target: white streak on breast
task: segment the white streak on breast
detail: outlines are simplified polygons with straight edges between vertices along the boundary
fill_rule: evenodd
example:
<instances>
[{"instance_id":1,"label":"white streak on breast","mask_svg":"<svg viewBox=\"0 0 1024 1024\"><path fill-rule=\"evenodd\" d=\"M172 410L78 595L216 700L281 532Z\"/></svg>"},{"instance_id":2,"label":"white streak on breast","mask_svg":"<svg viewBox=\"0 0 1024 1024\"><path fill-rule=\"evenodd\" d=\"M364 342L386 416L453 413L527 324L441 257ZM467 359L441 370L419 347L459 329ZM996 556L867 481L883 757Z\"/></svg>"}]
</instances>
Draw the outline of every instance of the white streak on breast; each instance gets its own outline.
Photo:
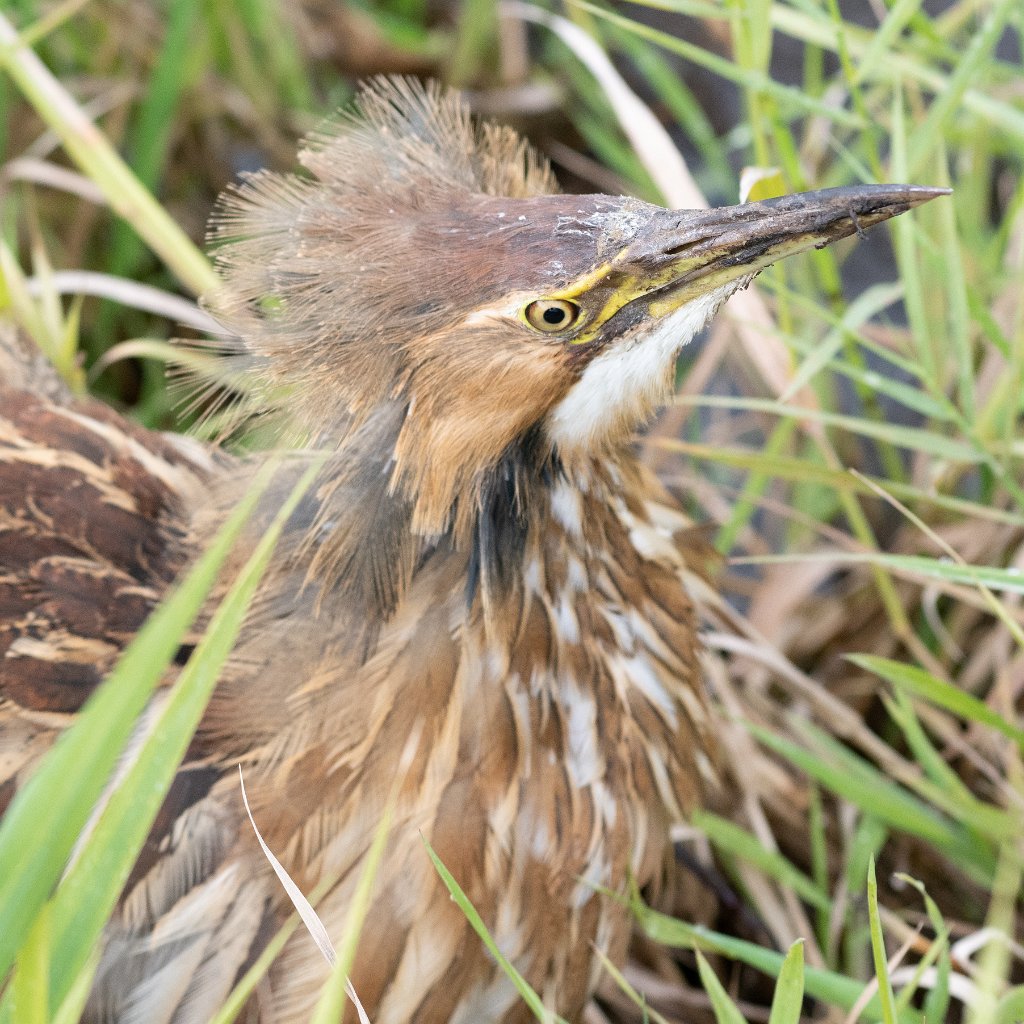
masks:
<instances>
[{"instance_id":1,"label":"white streak on breast","mask_svg":"<svg viewBox=\"0 0 1024 1024\"><path fill-rule=\"evenodd\" d=\"M596 895L596 888L609 885L611 878L610 865L602 852L595 857L581 876L581 880L574 888L572 899L572 905L576 910L580 909Z\"/></svg>"},{"instance_id":2,"label":"white streak on breast","mask_svg":"<svg viewBox=\"0 0 1024 1024\"><path fill-rule=\"evenodd\" d=\"M648 658L642 655L622 659L622 665L630 681L650 702L658 710L673 729L678 727L678 713L676 705L662 681L652 668Z\"/></svg>"},{"instance_id":3,"label":"white streak on breast","mask_svg":"<svg viewBox=\"0 0 1024 1024\"><path fill-rule=\"evenodd\" d=\"M531 558L527 563L523 575L524 585L527 591L531 593L540 593L542 588L542 582L541 567L539 561L535 558Z\"/></svg>"},{"instance_id":4,"label":"white streak on breast","mask_svg":"<svg viewBox=\"0 0 1024 1024\"><path fill-rule=\"evenodd\" d=\"M533 859L540 861L546 861L550 858L552 849L552 836L546 821L532 812L524 811L521 815L519 826L520 832L526 840L525 846Z\"/></svg>"},{"instance_id":5,"label":"white streak on breast","mask_svg":"<svg viewBox=\"0 0 1024 1024\"><path fill-rule=\"evenodd\" d=\"M594 784L592 788L594 803L604 821L605 826L610 829L615 827L618 816L618 808L614 797L611 791L604 781L600 780Z\"/></svg>"},{"instance_id":6,"label":"white streak on breast","mask_svg":"<svg viewBox=\"0 0 1024 1024\"><path fill-rule=\"evenodd\" d=\"M445 971L458 955L457 946L459 931L444 926L445 922L442 916L431 913L420 917L408 933L399 963L374 1020L381 1024L391 1024L411 1020L425 992L440 983Z\"/></svg>"},{"instance_id":7,"label":"white streak on breast","mask_svg":"<svg viewBox=\"0 0 1024 1024\"><path fill-rule=\"evenodd\" d=\"M568 748L566 765L572 785L578 788L589 785L603 777L604 769L597 746L597 712L595 699L593 695L578 688L573 683L562 687L562 702L567 714Z\"/></svg>"},{"instance_id":8,"label":"white streak on breast","mask_svg":"<svg viewBox=\"0 0 1024 1024\"><path fill-rule=\"evenodd\" d=\"M563 594L554 609L555 622L560 643L578 644L580 639L578 620L573 603Z\"/></svg>"},{"instance_id":9,"label":"white streak on breast","mask_svg":"<svg viewBox=\"0 0 1024 1024\"><path fill-rule=\"evenodd\" d=\"M582 536L582 506L580 494L575 487L565 484L561 484L552 488L550 500L552 513L555 519L571 536L578 537Z\"/></svg>"},{"instance_id":10,"label":"white streak on breast","mask_svg":"<svg viewBox=\"0 0 1024 1024\"><path fill-rule=\"evenodd\" d=\"M588 579L585 567L578 557L570 554L567 559L567 583L570 589L574 592L582 591L588 587Z\"/></svg>"},{"instance_id":11,"label":"white streak on breast","mask_svg":"<svg viewBox=\"0 0 1024 1024\"><path fill-rule=\"evenodd\" d=\"M646 523L636 523L629 531L630 542L643 557L652 561L660 561L664 563L678 563L679 558L677 549L669 536L661 530Z\"/></svg>"},{"instance_id":12,"label":"white streak on breast","mask_svg":"<svg viewBox=\"0 0 1024 1024\"><path fill-rule=\"evenodd\" d=\"M519 998L513 983L504 973L497 971L492 981L485 986L479 986L473 990L459 1003L450 1019L450 1024L480 1024L480 1022L501 1021Z\"/></svg>"}]
</instances>

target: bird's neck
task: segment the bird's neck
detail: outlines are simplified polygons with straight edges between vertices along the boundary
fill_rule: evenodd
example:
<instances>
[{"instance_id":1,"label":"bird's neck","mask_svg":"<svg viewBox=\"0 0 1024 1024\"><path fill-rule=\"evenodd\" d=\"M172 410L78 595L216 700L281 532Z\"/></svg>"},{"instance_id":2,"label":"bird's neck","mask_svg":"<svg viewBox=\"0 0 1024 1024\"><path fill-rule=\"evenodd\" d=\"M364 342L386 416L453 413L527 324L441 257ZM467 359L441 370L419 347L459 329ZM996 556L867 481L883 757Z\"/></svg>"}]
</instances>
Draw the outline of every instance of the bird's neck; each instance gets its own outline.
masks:
<instances>
[{"instance_id":1,"label":"bird's neck","mask_svg":"<svg viewBox=\"0 0 1024 1024\"><path fill-rule=\"evenodd\" d=\"M620 514L642 502L645 481L629 445L607 449L599 455L562 460L537 431L525 434L492 465L468 480L451 502L442 530L426 532L417 527L418 496L402 489L391 472L394 462L384 447L362 444L358 437L327 462L317 492L318 507L305 549L309 559L307 576L327 592L338 592L378 622L387 621L409 586L418 568L438 553L466 559L465 600L471 605L478 601L488 618L509 601L516 602L533 565L563 559L573 549L581 558L590 549L597 551L620 533Z\"/></svg>"},{"instance_id":2,"label":"bird's neck","mask_svg":"<svg viewBox=\"0 0 1024 1024\"><path fill-rule=\"evenodd\" d=\"M584 590L607 578L609 563L626 573L650 574L651 569L638 566L635 537L658 540L660 527L650 525L647 500L657 488L627 445L587 458L563 459L537 436L526 435L481 477L457 496L442 532L423 534L415 526L416 496L395 485L391 441L403 418L398 414L368 424L372 429L352 433L328 459L286 529L264 590L275 595L273 614L286 615L289 600L311 601L310 613L324 619L346 654L361 660L372 656L378 637L409 596L424 567L444 562L459 578L453 584L468 615L501 639L518 610L534 599L552 607L564 605L567 592ZM252 528L254 542L263 533L273 513L308 466L311 452L288 459ZM226 514L237 498L237 488L217 503Z\"/></svg>"}]
</instances>

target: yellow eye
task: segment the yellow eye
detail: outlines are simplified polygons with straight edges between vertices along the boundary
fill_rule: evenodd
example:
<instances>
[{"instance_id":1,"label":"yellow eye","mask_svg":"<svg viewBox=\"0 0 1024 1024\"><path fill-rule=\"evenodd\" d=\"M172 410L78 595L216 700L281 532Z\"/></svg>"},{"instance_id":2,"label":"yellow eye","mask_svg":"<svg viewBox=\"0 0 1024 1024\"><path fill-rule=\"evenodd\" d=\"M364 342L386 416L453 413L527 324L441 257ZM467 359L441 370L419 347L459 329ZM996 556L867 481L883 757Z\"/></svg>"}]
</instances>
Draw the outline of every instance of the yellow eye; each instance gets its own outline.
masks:
<instances>
[{"instance_id":1,"label":"yellow eye","mask_svg":"<svg viewBox=\"0 0 1024 1024\"><path fill-rule=\"evenodd\" d=\"M556 332L564 330L572 326L580 315L580 307L573 302L557 299L540 299L532 302L525 308L524 313L529 324L536 329L545 332Z\"/></svg>"}]
</instances>

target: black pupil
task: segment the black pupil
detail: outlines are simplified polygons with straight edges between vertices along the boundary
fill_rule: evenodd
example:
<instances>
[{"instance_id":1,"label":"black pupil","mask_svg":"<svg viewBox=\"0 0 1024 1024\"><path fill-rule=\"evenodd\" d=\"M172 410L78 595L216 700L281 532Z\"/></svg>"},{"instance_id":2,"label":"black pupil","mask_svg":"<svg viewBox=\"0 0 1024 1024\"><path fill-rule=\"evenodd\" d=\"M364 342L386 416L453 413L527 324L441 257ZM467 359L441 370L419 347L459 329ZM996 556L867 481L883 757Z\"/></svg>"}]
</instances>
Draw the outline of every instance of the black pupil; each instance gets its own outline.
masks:
<instances>
[{"instance_id":1,"label":"black pupil","mask_svg":"<svg viewBox=\"0 0 1024 1024\"><path fill-rule=\"evenodd\" d=\"M556 306L552 306L545 309L542 315L544 322L551 325L557 325L563 322L566 318L566 314L564 310Z\"/></svg>"}]
</instances>

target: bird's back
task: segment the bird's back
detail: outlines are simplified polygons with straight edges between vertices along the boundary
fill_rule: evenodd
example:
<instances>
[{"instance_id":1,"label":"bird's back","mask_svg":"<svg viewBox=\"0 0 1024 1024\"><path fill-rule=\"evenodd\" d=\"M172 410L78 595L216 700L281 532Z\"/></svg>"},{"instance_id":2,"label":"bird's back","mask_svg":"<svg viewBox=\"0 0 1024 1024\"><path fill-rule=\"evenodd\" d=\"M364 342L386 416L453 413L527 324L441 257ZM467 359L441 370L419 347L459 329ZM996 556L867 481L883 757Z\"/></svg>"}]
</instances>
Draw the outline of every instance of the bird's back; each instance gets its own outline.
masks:
<instances>
[{"instance_id":1,"label":"bird's back","mask_svg":"<svg viewBox=\"0 0 1024 1024\"><path fill-rule=\"evenodd\" d=\"M106 674L189 555L186 520L192 495L209 469L211 460L198 446L138 428L98 401L73 399L50 372L9 333L0 338L0 538L0 681L6 754L2 762L1 793L7 793L47 745L46 739L77 711ZM22 720L26 743L10 743L12 727Z\"/></svg>"},{"instance_id":2,"label":"bird's back","mask_svg":"<svg viewBox=\"0 0 1024 1024\"><path fill-rule=\"evenodd\" d=\"M144 429L96 400L74 398L43 358L13 332L0 330L0 814L97 686L201 544L195 531L196 513L208 505L211 483L233 465L232 459L188 439ZM245 875L239 862L220 871L237 835L238 815L224 812L213 791L229 768L193 744L167 795L105 935L105 953L83 1021L92 1023L204 1020L224 997L263 920L265 901L257 882L239 899ZM183 647L162 682L169 686L192 649ZM213 988L194 977L201 967L216 968L220 957L222 971L213 970ZM179 934L154 940L159 923Z\"/></svg>"}]
</instances>

